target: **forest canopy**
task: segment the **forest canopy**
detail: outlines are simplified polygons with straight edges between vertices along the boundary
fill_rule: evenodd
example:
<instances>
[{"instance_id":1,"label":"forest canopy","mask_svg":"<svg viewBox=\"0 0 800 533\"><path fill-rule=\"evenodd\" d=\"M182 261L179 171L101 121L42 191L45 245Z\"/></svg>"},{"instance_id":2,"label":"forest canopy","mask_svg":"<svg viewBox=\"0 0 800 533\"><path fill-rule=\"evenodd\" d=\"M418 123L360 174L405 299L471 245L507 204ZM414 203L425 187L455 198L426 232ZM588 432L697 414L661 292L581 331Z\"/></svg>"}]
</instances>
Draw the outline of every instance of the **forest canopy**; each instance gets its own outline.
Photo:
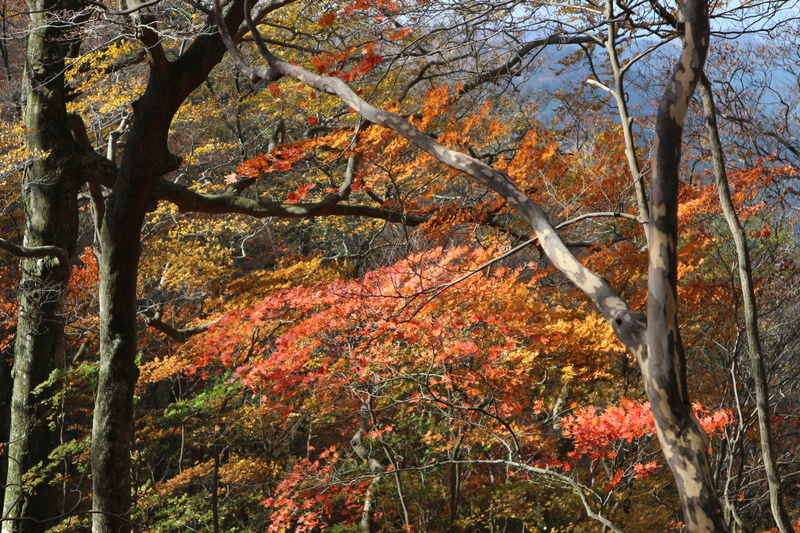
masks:
<instances>
[{"instance_id":1,"label":"forest canopy","mask_svg":"<svg viewBox=\"0 0 800 533\"><path fill-rule=\"evenodd\" d=\"M2 0L0 87L0 476L2 533L192 531L347 532L791 532L800 527L800 357L798 232L800 149L800 22L794 2L736 3L635 1L243 0Z\"/></svg>"}]
</instances>

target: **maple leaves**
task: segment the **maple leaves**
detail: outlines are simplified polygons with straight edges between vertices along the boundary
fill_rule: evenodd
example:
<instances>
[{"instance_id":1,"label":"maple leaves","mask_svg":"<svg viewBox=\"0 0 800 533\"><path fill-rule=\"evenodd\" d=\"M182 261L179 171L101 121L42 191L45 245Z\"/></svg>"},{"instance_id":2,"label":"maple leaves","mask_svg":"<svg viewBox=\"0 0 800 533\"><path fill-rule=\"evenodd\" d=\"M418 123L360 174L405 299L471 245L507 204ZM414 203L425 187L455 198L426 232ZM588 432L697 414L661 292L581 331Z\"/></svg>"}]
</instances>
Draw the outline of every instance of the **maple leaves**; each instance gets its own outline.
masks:
<instances>
[{"instance_id":1,"label":"maple leaves","mask_svg":"<svg viewBox=\"0 0 800 533\"><path fill-rule=\"evenodd\" d=\"M260 155L245 162L237 171L241 174L247 177L258 177L264 174L276 172L284 172L290 170L294 164L306 157L308 150L313 149L313 143L304 142L300 142L295 146L285 146L280 149L282 150L267 154Z\"/></svg>"},{"instance_id":2,"label":"maple leaves","mask_svg":"<svg viewBox=\"0 0 800 533\"><path fill-rule=\"evenodd\" d=\"M576 457L587 455L593 459L616 457L615 441L624 441L630 444L633 440L655 434L655 426L649 402L640 402L627 398L621 398L616 406L607 407L600 412L593 406L575 410L573 414L561 419L564 430L564 435L572 440L575 449L569 455ZM720 410L710 413L697 402L693 407L706 433L711 436L724 431L726 425L732 423L732 413L728 410Z\"/></svg>"},{"instance_id":3,"label":"maple leaves","mask_svg":"<svg viewBox=\"0 0 800 533\"><path fill-rule=\"evenodd\" d=\"M359 157L350 192L379 209L429 217L419 230L360 220L285 222L187 216L161 204L146 221L140 292L142 318L157 316L178 326L218 321L180 346L142 325L138 467L142 517L157 516L154 527L208 529L212 485L231 521L261 513L259 526L302 531L358 520L372 474L347 446L366 408L364 439L397 486L386 483L379 496L387 529L391 520L433 531L441 527L444 501L454 506L455 524L497 524L506 519L544 527L536 521L557 513L564 529L584 527L572 519L581 512L568 482L553 486L510 465L509 459L562 474L596 496L604 512L621 514L628 498L646 508L650 490L662 489L648 405L637 400L641 381L609 328L532 248L523 256L484 266L530 230L503 203L411 147L406 139L356 119L345 107L286 79L258 87L222 69L181 110L173 126L172 146L186 158L180 175L169 178L205 193L228 185L243 196L298 204L338 190L346 156ZM594 138L571 153L564 150L564 132L552 132L519 110L513 94L461 95L462 81L432 77L395 103L384 104L439 140L508 173L530 196L551 205L549 216L559 221L595 211L633 212L619 128L599 120ZM415 27L399 1L361 1L290 6L271 19L271 41L291 43L282 54L319 72L359 83L357 89L378 103L415 78L395 65L414 62ZM681 299L694 305L686 331L708 344L732 341L736 316L725 310L732 291L724 282L724 241L709 221L717 214L708 183L700 176L683 188L682 211L688 238L682 242ZM631 221L602 221L563 228L562 234L586 261L641 309L646 250L641 232ZM87 247L74 270L68 312L81 317L69 347L95 349L97 264ZM102 141L115 117L140 92L142 77L131 75L118 88L70 104L84 113L98 108L93 133ZM740 209L756 223L769 200L753 183L765 184L794 170L761 163L734 175ZM127 40L86 58L92 68L72 65L68 76L86 92L102 89L94 74L136 58ZM703 400L726 408L695 412L708 432L718 436L731 427L730 403L713 396L709 378ZM91 369L83 368L67 381L70 389L91 389ZM764 240L781 238L780 224L753 227L753 236ZM444 35L424 39L430 50L448 44ZM413 500L410 517L399 518L405 499ZM713 358L703 353L698 366ZM10 302L0 312L14 313Z\"/></svg>"},{"instance_id":4,"label":"maple leaves","mask_svg":"<svg viewBox=\"0 0 800 533\"><path fill-rule=\"evenodd\" d=\"M445 429L449 425L463 431L462 442L483 448L497 436L514 439L521 453L538 455L534 463L568 469L565 461L540 455L547 438L542 439L540 422L555 390L538 387L547 365L561 357L565 341L574 341L572 361L577 365L581 353L614 348L606 343L607 327L583 311L532 305L536 297L515 282L523 269L498 268L490 276L476 275L442 293L433 301L428 296L445 282L482 262L495 251L460 247L414 254L354 281L339 279L274 291L253 307L230 311L207 333L189 341L182 350L191 355L191 365L182 367L184 374L209 383L220 370L250 388L265 410L288 427L303 413L319 412L319 422L358 410L357 391L380 390L376 405L383 421L365 435L368 440L394 442L393 446L412 446L414 435L427 429L419 425L419 416L427 416L432 423L420 438L429 448L429 461L443 460L453 442ZM365 482L338 473L349 459L333 452L318 454L310 453L293 466L292 474L279 481L276 494L263 502L271 510L274 530L290 522L309 529L333 514L345 521L350 508L353 518ZM566 381L581 375L587 384L593 379L591 367L574 366L564 374ZM164 374L145 369L144 382ZM492 295L479 300L468 295Z\"/></svg>"},{"instance_id":5,"label":"maple leaves","mask_svg":"<svg viewBox=\"0 0 800 533\"><path fill-rule=\"evenodd\" d=\"M310 461L307 457L294 465L292 471L275 489L276 495L261 502L261 505L274 510L270 516L269 532L281 532L292 526L294 531L305 533L327 525L326 518L336 511L344 522L354 522L359 516L362 508L361 499L367 487L368 481L341 483L334 464L340 457L335 445L319 453L317 460Z\"/></svg>"}]
</instances>

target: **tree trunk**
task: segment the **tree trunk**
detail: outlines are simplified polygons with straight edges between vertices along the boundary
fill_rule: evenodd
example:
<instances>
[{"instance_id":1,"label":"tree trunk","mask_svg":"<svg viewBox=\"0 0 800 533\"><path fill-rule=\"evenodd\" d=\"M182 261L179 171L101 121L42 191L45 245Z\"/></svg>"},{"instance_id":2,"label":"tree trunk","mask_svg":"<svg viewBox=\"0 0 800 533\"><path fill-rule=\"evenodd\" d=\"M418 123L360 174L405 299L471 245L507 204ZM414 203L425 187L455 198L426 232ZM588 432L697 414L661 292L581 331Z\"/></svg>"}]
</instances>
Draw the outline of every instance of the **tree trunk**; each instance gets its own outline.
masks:
<instances>
[{"instance_id":1,"label":"tree trunk","mask_svg":"<svg viewBox=\"0 0 800 533\"><path fill-rule=\"evenodd\" d=\"M710 83L703 74L700 87L717 188L723 215L731 232L736 249L740 283L742 291L745 325L751 370L754 381L756 396L756 407L760 432L760 442L769 491L772 514L781 533L792 533L793 529L783 501L783 494L773 443L769 409L768 379L766 373L758 326L758 313L753 285L749 249L746 234L738 218L731 198L726 174L724 156L717 126L715 108Z\"/></svg>"},{"instance_id":2,"label":"tree trunk","mask_svg":"<svg viewBox=\"0 0 800 533\"><path fill-rule=\"evenodd\" d=\"M181 56L172 62L167 59L155 28L156 22L141 10L134 18L142 43L147 51L150 74L145 92L133 105L133 117L116 182L107 203L100 233L100 367L93 423L91 454L93 481L93 533L117 533L131 531L130 513L131 507L130 447L132 439L133 395L138 375L136 333L136 290L139 260L141 253L140 234L146 212L155 207L151 194L162 175L178 169L179 161L168 149L169 128L173 117L184 100L206 77L223 56L224 48L217 34L210 32L202 33ZM233 24L238 25L243 15L241 3L233 2L230 9ZM136 7L138 2L128 2L130 8Z\"/></svg>"},{"instance_id":3,"label":"tree trunk","mask_svg":"<svg viewBox=\"0 0 800 533\"><path fill-rule=\"evenodd\" d=\"M44 257L23 259L19 301L19 313L12 370L13 384L9 438L9 459L4 504L3 533L44 531L55 525L52 520L58 513L58 486L46 480L30 485L22 477L33 469L46 465L50 454L58 443L58 431L53 423L56 416L45 401L58 386L55 382L33 394L33 390L48 381L53 370L64 366L64 302L71 266L68 257ZM75 251L78 219L77 192L81 182L80 164L70 130L64 102L64 59L75 51L80 44L67 26L51 23L58 10L75 8L50 0L30 0L30 23L27 44L24 89L26 98L24 115L28 149L41 154L26 171L23 181L23 195L26 217L24 246L57 246L71 257Z\"/></svg>"},{"instance_id":4,"label":"tree trunk","mask_svg":"<svg viewBox=\"0 0 800 533\"><path fill-rule=\"evenodd\" d=\"M0 502L4 501L5 485L7 477L8 455L6 447L9 439L11 412L11 402L13 383L11 375L11 365L5 362L11 360L12 354L11 350L0 352L0 488L2 488L2 492L0 492ZM4 507L0 503L0 514Z\"/></svg>"},{"instance_id":5,"label":"tree trunk","mask_svg":"<svg viewBox=\"0 0 800 533\"><path fill-rule=\"evenodd\" d=\"M655 158L650 201L650 251L649 255L647 353L638 355L644 383L654 416L658 438L663 452L675 479L684 515L683 520L689 532L727 532L723 512L711 472L707 437L691 408L687 387L685 357L678 328L677 277L678 193L683 125L692 94L700 78L707 53L709 36L708 6L706 0L689 0L681 5L683 20L675 25L685 33L683 50L660 103L656 119Z\"/></svg>"}]
</instances>

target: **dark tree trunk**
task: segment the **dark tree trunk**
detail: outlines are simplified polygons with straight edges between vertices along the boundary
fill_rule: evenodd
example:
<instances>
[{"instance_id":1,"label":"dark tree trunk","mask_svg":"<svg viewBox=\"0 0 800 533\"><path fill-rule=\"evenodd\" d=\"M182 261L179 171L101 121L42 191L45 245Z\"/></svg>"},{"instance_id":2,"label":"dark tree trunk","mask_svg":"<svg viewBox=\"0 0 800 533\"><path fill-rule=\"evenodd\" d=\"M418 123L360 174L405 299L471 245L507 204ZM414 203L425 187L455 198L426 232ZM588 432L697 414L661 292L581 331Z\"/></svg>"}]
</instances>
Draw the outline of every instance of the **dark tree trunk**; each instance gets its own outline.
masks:
<instances>
[{"instance_id":1,"label":"dark tree trunk","mask_svg":"<svg viewBox=\"0 0 800 533\"><path fill-rule=\"evenodd\" d=\"M115 533L131 531L132 525L129 520L131 505L130 451L132 435L133 395L138 375L136 364L136 288L141 247L140 243L141 229L147 210L153 207L152 195L159 178L178 168L179 160L168 149L168 133L173 116L188 95L205 80L211 70L222 58L225 48L216 33L204 32L175 62L167 60L156 32L144 24L156 24L146 14L140 13L135 22L140 26L142 43L147 49L150 74L146 91L133 105L133 119L114 188L107 202L101 230L100 282L100 367L93 425L91 454L93 478L93 533ZM237 26L243 16L241 4L236 1L230 9Z\"/></svg>"},{"instance_id":2,"label":"dark tree trunk","mask_svg":"<svg viewBox=\"0 0 800 533\"><path fill-rule=\"evenodd\" d=\"M21 283L19 290L19 313L14 353L8 468L4 500L4 515L12 520L3 521L2 532L39 532L56 525L51 521L58 513L58 486L46 481L30 486L23 481L23 476L38 465L46 465L50 454L58 443L58 432L53 422L58 415L44 402L57 386L55 382L33 395L32 391L47 381L54 369L64 367L64 306L66 286L70 273L68 257L44 257L23 259ZM23 190L26 220L24 245L28 247L58 246L70 256L74 253L77 235L77 191L80 185L80 171L64 103L64 60L79 44L66 32L72 28L52 22L60 10L71 6L51 0L30 0L31 17L27 46L24 86L25 100L24 120L28 132L27 143L30 150L41 154L24 173Z\"/></svg>"}]
</instances>

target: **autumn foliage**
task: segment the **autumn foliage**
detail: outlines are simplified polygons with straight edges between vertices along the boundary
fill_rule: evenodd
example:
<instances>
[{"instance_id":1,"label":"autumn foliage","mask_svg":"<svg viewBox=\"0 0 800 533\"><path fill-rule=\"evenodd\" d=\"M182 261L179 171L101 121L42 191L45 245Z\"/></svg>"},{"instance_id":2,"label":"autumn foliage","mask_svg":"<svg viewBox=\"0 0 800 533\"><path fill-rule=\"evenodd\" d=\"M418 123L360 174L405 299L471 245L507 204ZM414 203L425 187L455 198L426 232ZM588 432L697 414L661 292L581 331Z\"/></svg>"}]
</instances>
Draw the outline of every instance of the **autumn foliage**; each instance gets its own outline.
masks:
<instances>
[{"instance_id":1,"label":"autumn foliage","mask_svg":"<svg viewBox=\"0 0 800 533\"><path fill-rule=\"evenodd\" d=\"M659 450L654 421L636 362L588 300L553 267L523 221L505 201L416 148L407 138L361 119L339 101L290 79L249 81L226 59L181 107L170 127L170 149L181 155L180 169L164 179L203 198L226 198L275 210L245 214L191 212L170 201L148 200L137 289L138 381L135 393L131 520L150 531L256 531L312 533L328 531L601 531L597 516L628 531L682 531L677 491ZM465 73L501 63L503 46L482 58L456 54L460 37L427 2L353 1L293 2L270 17L270 43L286 42L285 59L318 74L339 77L372 103L400 115L438 142L506 172L525 194L544 207L567 245L584 264L608 280L638 312L647 306L647 239L637 216L623 131L604 103L573 86L557 91L512 86L508 68L474 89ZM744 356L741 294L731 238L724 226L702 132L690 124L696 143L680 189L679 298L693 412L707 434L716 483L747 523L761 528L766 501L749 371ZM796 217L788 205L798 166L777 152L760 156L736 149L743 162L728 171L733 199L751 242L755 279L775 400L773 415L782 465L797 471L797 300ZM61 386L49 402L64 437L47 464L42 463L25 483L55 480L64 488L65 519L51 531L83 531L90 526L89 442L94 388L98 378L100 248L91 217L97 198L81 195L81 233L66 289L64 363L50 378ZM64 66L73 94L67 109L86 117L92 142L99 147L131 111L130 104L144 91L147 67L135 38L104 28L96 46ZM18 262L0 255L0 362L8 379L19 305L13 288L20 277ZM2 126L0 194L11 196L30 155L15 145L23 130L16 117ZM177 26L166 48L171 58L205 22L198 10ZM21 233L21 204L18 198L0 212L0 237ZM422 67L427 50L454 55ZM638 148L644 169L652 164L645 141ZM557 68L567 70L579 60L565 54ZM571 116L555 116L550 98ZM799 502L798 490L789 488L786 501ZM333 207L359 207L344 216Z\"/></svg>"}]
</instances>

